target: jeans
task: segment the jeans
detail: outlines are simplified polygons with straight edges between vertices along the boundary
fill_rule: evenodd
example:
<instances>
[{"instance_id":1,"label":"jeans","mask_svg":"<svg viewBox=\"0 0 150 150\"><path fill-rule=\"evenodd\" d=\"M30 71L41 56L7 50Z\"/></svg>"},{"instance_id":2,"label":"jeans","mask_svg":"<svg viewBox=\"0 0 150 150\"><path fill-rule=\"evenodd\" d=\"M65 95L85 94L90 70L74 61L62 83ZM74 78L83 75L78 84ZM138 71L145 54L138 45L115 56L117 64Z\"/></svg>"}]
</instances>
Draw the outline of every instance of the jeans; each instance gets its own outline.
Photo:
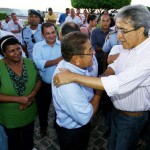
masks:
<instances>
[{"instance_id":1,"label":"jeans","mask_svg":"<svg viewBox=\"0 0 150 150\"><path fill-rule=\"evenodd\" d=\"M3 128L4 127L0 125L0 149L3 150L8 150L8 148L7 137Z\"/></svg>"},{"instance_id":2,"label":"jeans","mask_svg":"<svg viewBox=\"0 0 150 150\"><path fill-rule=\"evenodd\" d=\"M108 142L108 149L111 150L136 150L137 141L139 140L140 133L141 131L144 127L148 119L148 112L144 112L139 116L134 117L132 116L126 116L122 114L118 111L114 109L112 113L111 131L111 133Z\"/></svg>"}]
</instances>

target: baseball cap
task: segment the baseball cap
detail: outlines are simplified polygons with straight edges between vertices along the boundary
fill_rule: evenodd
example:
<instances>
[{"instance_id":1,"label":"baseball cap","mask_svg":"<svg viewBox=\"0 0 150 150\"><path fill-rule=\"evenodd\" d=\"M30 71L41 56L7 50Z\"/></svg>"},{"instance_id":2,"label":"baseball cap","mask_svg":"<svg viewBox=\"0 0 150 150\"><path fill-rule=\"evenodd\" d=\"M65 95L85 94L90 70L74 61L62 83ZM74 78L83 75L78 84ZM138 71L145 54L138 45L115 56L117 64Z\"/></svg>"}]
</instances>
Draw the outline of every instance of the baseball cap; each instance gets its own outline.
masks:
<instances>
[{"instance_id":1,"label":"baseball cap","mask_svg":"<svg viewBox=\"0 0 150 150\"><path fill-rule=\"evenodd\" d=\"M41 15L37 10L31 9L28 10L28 15L34 14L35 15L39 16L41 19Z\"/></svg>"}]
</instances>

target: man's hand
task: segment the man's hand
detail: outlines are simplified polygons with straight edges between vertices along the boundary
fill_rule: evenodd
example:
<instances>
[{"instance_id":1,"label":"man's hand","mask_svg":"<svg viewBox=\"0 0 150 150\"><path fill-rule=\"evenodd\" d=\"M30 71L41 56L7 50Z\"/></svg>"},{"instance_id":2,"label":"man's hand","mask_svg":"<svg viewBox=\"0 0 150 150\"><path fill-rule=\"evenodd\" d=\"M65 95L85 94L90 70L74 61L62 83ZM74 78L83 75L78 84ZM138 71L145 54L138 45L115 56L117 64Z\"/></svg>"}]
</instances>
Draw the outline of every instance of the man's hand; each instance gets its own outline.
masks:
<instances>
[{"instance_id":1,"label":"man's hand","mask_svg":"<svg viewBox=\"0 0 150 150\"><path fill-rule=\"evenodd\" d=\"M64 84L66 84L70 83L74 81L74 74L68 70L63 68L60 68L60 70L61 72L55 75L54 78L54 85L58 87Z\"/></svg>"}]
</instances>

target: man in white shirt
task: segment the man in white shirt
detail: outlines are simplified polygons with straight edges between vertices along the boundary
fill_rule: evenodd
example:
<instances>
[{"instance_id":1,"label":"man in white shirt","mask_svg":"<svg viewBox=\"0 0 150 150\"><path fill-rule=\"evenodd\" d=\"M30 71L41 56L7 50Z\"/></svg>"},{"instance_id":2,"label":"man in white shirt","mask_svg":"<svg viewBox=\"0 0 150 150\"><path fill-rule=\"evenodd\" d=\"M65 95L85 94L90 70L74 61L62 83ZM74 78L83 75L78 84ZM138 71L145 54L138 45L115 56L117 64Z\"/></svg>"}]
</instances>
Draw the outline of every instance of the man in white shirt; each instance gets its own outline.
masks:
<instances>
[{"instance_id":1,"label":"man in white shirt","mask_svg":"<svg viewBox=\"0 0 150 150\"><path fill-rule=\"evenodd\" d=\"M1 22L2 28L1 26L2 30L6 31L10 31L8 25L9 20L10 22L10 17L9 16L5 16L4 20L5 19L2 23Z\"/></svg>"},{"instance_id":2,"label":"man in white shirt","mask_svg":"<svg viewBox=\"0 0 150 150\"><path fill-rule=\"evenodd\" d=\"M148 111L150 111L150 48L150 39L148 35L150 27L150 13L146 7L142 5L131 5L123 7L116 16L116 25L118 29L118 39L122 42L123 48L117 60L109 66L105 73L106 77L96 78L88 77L77 74L74 74L68 71L65 71L56 75L54 81L55 85L59 86L61 84L73 82L81 84L96 89L105 90L110 97L114 106L112 116L111 133L108 144L109 150L135 150L140 134L145 125L148 121ZM150 133L147 135L150 136Z\"/></svg>"},{"instance_id":3,"label":"man in white shirt","mask_svg":"<svg viewBox=\"0 0 150 150\"><path fill-rule=\"evenodd\" d=\"M21 29L23 28L23 24L22 23L17 17L16 13L12 13L11 15L12 21L11 19L8 23L8 25L10 32L12 32L16 37L19 41L20 42L22 42Z\"/></svg>"},{"instance_id":4,"label":"man in white shirt","mask_svg":"<svg viewBox=\"0 0 150 150\"><path fill-rule=\"evenodd\" d=\"M65 20L65 22L72 22L76 23L79 27L83 24L82 20L77 16L76 17L74 8L71 8L70 11L70 16L67 16Z\"/></svg>"}]
</instances>

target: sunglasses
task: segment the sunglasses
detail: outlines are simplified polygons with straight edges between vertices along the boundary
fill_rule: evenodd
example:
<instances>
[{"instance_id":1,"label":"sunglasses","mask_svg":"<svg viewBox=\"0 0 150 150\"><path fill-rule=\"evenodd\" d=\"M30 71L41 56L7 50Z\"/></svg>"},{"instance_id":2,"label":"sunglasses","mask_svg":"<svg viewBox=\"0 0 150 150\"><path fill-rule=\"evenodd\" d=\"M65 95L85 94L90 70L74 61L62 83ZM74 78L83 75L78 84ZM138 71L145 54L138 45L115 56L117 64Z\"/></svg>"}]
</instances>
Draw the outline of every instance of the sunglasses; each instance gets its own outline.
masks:
<instances>
[{"instance_id":1,"label":"sunglasses","mask_svg":"<svg viewBox=\"0 0 150 150\"><path fill-rule=\"evenodd\" d=\"M32 34L31 37L32 42L35 43L36 43L34 36L34 34Z\"/></svg>"}]
</instances>

